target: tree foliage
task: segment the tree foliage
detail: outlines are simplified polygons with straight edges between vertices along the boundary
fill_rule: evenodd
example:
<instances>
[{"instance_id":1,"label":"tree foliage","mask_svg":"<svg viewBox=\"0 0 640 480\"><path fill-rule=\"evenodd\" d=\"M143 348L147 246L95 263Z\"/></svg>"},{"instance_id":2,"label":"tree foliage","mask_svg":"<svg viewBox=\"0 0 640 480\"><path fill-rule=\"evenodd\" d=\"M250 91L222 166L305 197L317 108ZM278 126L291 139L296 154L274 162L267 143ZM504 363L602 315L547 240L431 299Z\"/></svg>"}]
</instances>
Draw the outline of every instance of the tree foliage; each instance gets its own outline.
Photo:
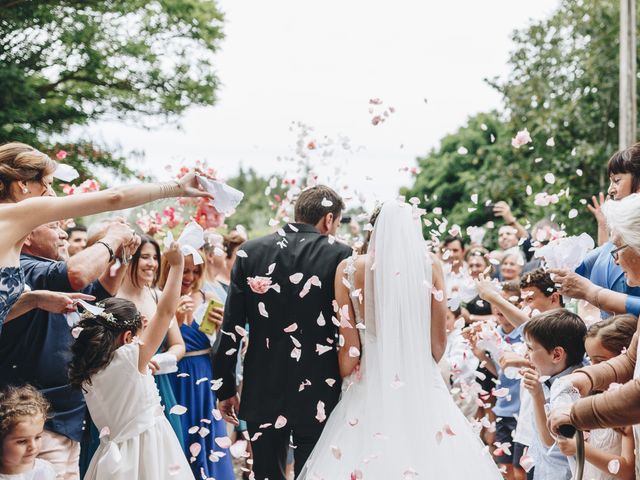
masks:
<instances>
[{"instance_id":1,"label":"tree foliage","mask_svg":"<svg viewBox=\"0 0 640 480\"><path fill-rule=\"evenodd\" d=\"M584 205L584 200L607 188L606 161L617 149L619 29L619 3L615 0L564 0L550 17L513 33L514 48L509 61L511 72L506 78L488 81L503 95L504 109L499 113L480 114L468 120L468 124L442 140L440 146L418 161L421 171L412 187L402 192L408 196L428 197L427 208L441 207L449 222L464 226L481 224L490 219L482 206L485 201L507 200L521 219L533 222L543 217L553 217L560 223L566 222L566 230L570 233L585 231L595 235L595 223ZM534 205L535 193L564 193L558 203L544 207ZM518 149L511 146L511 138L525 127L530 132L533 142ZM555 181L552 185L544 180L547 173L554 173ZM478 207L471 202L470 197L475 192L479 197ZM568 221L569 212L575 208L580 214ZM466 154L458 153L460 146L468 150ZM527 195L527 186L531 187L532 195Z\"/></svg>"},{"instance_id":2,"label":"tree foliage","mask_svg":"<svg viewBox=\"0 0 640 480\"><path fill-rule=\"evenodd\" d=\"M242 224L250 234L251 238L272 232L269 226L269 220L275 217L277 208L284 195L284 190L281 185L281 178L277 178L276 186L270 189L268 195L266 193L270 183L269 179L261 176L252 168L246 169L240 166L238 173L225 181L231 186L243 192L245 196L234 214L224 222L231 228Z\"/></svg>"},{"instance_id":3,"label":"tree foliage","mask_svg":"<svg viewBox=\"0 0 640 480\"><path fill-rule=\"evenodd\" d=\"M86 124L92 120L108 118L128 119L144 125L146 118L173 120L191 106L214 104L217 82L212 56L221 37L222 16L213 1L191 0L105 0L0 0L0 142L21 141L49 150L55 146L52 137L67 133L71 126ZM85 139L75 147L67 144L67 149L83 160L110 168L121 174L132 174L119 157Z\"/></svg>"}]
</instances>

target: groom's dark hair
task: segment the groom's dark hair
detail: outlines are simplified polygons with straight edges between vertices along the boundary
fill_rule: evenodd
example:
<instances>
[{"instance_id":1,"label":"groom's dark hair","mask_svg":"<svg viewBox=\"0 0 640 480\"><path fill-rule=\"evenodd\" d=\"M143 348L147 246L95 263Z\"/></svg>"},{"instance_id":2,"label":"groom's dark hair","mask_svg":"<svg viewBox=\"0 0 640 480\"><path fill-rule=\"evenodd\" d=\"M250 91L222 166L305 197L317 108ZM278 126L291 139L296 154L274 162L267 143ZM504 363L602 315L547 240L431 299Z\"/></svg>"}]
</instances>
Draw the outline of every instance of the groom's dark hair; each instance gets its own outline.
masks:
<instances>
[{"instance_id":1,"label":"groom's dark hair","mask_svg":"<svg viewBox=\"0 0 640 480\"><path fill-rule=\"evenodd\" d=\"M343 200L333 189L323 185L318 185L303 190L299 196L295 204L295 221L299 223L303 223L315 225L326 215L332 212L335 218L339 217L342 211L345 207Z\"/></svg>"}]
</instances>

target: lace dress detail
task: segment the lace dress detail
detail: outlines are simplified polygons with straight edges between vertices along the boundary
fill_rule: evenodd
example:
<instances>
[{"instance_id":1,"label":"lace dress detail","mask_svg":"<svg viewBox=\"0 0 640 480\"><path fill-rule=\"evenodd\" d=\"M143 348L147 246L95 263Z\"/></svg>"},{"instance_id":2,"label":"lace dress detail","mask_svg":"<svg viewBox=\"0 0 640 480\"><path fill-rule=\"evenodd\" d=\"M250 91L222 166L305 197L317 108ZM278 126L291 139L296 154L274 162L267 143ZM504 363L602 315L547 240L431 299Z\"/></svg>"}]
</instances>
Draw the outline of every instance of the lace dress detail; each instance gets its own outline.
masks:
<instances>
[{"instance_id":1,"label":"lace dress detail","mask_svg":"<svg viewBox=\"0 0 640 480\"><path fill-rule=\"evenodd\" d=\"M355 289L355 276L356 268L355 263L357 256L355 255L348 258L344 273L346 277L350 294L350 298L355 316L355 321L357 326L364 327L364 323L362 317L360 309L362 298L362 294L361 289ZM363 334L364 328L358 328L361 345L363 341Z\"/></svg>"},{"instance_id":2,"label":"lace dress detail","mask_svg":"<svg viewBox=\"0 0 640 480\"><path fill-rule=\"evenodd\" d=\"M5 320L9 312L22 293L25 285L24 273L21 267L2 267L0 270L0 331Z\"/></svg>"},{"instance_id":3,"label":"lace dress detail","mask_svg":"<svg viewBox=\"0 0 640 480\"><path fill-rule=\"evenodd\" d=\"M606 429L595 429L590 432L588 443L593 447L610 454L621 455L622 439L622 434L611 428ZM583 478L589 480L615 480L616 477L601 470L596 467L589 462L585 462L585 465Z\"/></svg>"}]
</instances>

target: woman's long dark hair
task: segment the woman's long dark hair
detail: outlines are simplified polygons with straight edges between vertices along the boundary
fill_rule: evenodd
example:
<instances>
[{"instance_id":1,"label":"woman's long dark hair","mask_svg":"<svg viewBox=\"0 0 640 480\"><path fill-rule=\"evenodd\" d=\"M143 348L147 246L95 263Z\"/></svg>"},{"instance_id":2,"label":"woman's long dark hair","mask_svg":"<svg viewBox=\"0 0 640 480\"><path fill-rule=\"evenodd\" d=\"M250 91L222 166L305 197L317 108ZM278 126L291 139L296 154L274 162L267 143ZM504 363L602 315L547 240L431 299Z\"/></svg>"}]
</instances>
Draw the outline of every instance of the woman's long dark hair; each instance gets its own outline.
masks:
<instances>
[{"instance_id":1,"label":"woman's long dark hair","mask_svg":"<svg viewBox=\"0 0 640 480\"><path fill-rule=\"evenodd\" d=\"M158 266L155 273L153 283L150 287L155 288L158 282L160 276L161 254L161 250L157 241L151 237L146 235L142 235L140 246L132 256L129 269L129 272L132 283L136 288L142 288L138 283L137 273L142 247L148 243L152 244L155 250L157 258Z\"/></svg>"},{"instance_id":2,"label":"woman's long dark hair","mask_svg":"<svg viewBox=\"0 0 640 480\"><path fill-rule=\"evenodd\" d=\"M84 384L91 385L91 377L105 368L112 360L116 351L119 347L118 338L122 333L130 331L135 335L142 326L142 321L136 306L129 300L118 298L109 298L98 304L106 310L101 315L95 316L87 312L83 313L83 318L77 326L82 329L71 348L72 358L69 364L69 376L70 384L78 388L83 388Z\"/></svg>"}]
</instances>

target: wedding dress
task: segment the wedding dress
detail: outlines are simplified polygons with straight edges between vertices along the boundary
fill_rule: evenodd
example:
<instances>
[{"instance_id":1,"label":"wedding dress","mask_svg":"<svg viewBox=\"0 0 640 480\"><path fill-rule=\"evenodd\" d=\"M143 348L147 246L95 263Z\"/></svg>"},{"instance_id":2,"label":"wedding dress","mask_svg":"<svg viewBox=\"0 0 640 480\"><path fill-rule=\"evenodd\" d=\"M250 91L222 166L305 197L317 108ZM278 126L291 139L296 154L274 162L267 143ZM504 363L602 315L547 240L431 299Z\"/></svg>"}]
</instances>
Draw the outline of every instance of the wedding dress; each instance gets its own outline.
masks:
<instances>
[{"instance_id":1,"label":"wedding dress","mask_svg":"<svg viewBox=\"0 0 640 480\"><path fill-rule=\"evenodd\" d=\"M430 311L432 294L438 296L443 293L431 290L431 261L420 229L420 216L417 209L405 203L394 201L385 203L375 224L366 261L364 302L365 320L360 317L359 292L354 291L353 264L347 266L346 272L361 343L360 369L344 379L342 398L329 417L321 437L297 480L393 480L452 479L497 480L502 478L492 458L467 420L454 403L431 354L430 333Z\"/></svg>"}]
</instances>

